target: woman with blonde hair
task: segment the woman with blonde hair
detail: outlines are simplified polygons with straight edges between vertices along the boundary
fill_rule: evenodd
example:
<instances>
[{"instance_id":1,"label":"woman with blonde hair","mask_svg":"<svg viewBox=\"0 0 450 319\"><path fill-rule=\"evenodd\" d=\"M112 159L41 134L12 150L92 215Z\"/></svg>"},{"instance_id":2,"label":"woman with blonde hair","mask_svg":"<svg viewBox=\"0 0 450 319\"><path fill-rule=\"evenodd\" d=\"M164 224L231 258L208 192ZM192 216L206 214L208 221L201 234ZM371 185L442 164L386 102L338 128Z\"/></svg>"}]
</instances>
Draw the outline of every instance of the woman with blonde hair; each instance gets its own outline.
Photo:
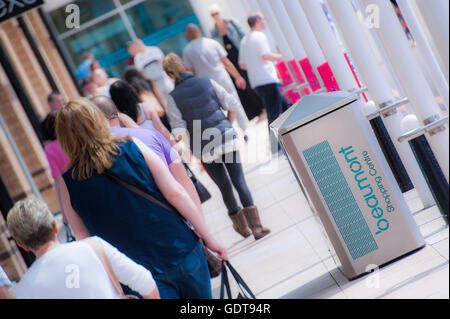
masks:
<instances>
[{"instance_id":1,"label":"woman with blonde hair","mask_svg":"<svg viewBox=\"0 0 450 319\"><path fill-rule=\"evenodd\" d=\"M234 229L244 237L249 237L252 233L256 240L260 239L269 234L270 230L262 226L258 210L254 204L252 196L246 182L240 159L236 134L231 124L234 120L240 104L237 100L215 81L208 78L199 78L187 72L182 59L174 53L170 53L165 58L163 64L164 70L175 82L175 88L167 99L168 107L168 115L175 137L189 138L187 145L190 145L193 155L200 159L205 169L220 190ZM239 206L233 192L233 186L236 188L243 208ZM223 110L228 111L228 119L224 114Z\"/></svg>"},{"instance_id":2,"label":"woman with blonde hair","mask_svg":"<svg viewBox=\"0 0 450 319\"><path fill-rule=\"evenodd\" d=\"M217 253L221 259L228 260L226 249L216 242L209 230L200 211L183 188L178 184L160 158L138 139L132 138L118 138L113 136L106 118L92 102L82 97L68 102L58 113L56 124L56 133L63 149L70 159L70 169L63 175L65 183L62 188L63 205L73 207L67 217L77 239L92 235L98 235L112 244L136 262L148 268L152 273L157 283L162 298L176 299L181 298L211 298L211 287L208 266L197 236L181 217L169 210L176 210L193 225L198 236L202 238L208 248ZM152 196L154 201L150 201L137 193L136 188L140 191Z\"/></svg>"}]
</instances>

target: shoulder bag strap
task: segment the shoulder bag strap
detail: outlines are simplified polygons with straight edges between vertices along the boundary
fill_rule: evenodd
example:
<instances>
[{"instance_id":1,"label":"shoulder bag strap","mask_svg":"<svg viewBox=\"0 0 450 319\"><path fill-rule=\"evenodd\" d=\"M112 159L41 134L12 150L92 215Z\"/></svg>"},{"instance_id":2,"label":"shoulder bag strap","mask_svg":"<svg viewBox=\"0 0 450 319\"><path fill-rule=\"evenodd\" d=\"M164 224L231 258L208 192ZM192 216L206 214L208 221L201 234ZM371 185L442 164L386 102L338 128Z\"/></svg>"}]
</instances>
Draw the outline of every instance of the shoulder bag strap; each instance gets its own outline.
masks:
<instances>
[{"instance_id":1,"label":"shoulder bag strap","mask_svg":"<svg viewBox=\"0 0 450 319\"><path fill-rule=\"evenodd\" d=\"M115 181L120 185L124 187L138 195L144 198L177 215L184 219L174 208L160 201L149 194L134 186L124 181L118 177L106 171L102 174L106 175Z\"/></svg>"},{"instance_id":2,"label":"shoulder bag strap","mask_svg":"<svg viewBox=\"0 0 450 319\"><path fill-rule=\"evenodd\" d=\"M83 240L89 245L90 245L102 263L107 273L114 288L119 296L122 297L124 296L124 293L119 281L113 270L109 261L104 251L99 245L94 238L90 238Z\"/></svg>"}]
</instances>

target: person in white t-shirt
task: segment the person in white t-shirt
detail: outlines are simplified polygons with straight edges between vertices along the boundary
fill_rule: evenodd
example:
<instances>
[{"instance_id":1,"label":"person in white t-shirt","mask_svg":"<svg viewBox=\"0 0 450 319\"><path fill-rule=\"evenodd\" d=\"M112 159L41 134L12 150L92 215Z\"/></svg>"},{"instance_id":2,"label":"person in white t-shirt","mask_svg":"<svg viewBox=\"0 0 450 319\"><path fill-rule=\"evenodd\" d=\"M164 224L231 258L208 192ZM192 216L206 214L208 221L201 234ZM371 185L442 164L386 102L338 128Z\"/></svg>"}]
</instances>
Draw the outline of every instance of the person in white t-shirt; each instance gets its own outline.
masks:
<instances>
[{"instance_id":1,"label":"person in white t-shirt","mask_svg":"<svg viewBox=\"0 0 450 319\"><path fill-rule=\"evenodd\" d=\"M183 49L183 58L187 71L194 74L198 77L209 78L215 81L221 86L238 101L241 102L238 94L230 76L231 75L235 80L236 86L242 89L246 89L246 82L231 61L227 57L228 54L220 43L213 39L202 37L201 31L197 25L193 24L189 24L186 28L186 36L190 43ZM246 131L250 123L242 105L237 109L236 120L239 126L243 131L245 139L247 142Z\"/></svg>"},{"instance_id":2,"label":"person in white t-shirt","mask_svg":"<svg viewBox=\"0 0 450 319\"><path fill-rule=\"evenodd\" d=\"M175 88L173 83L164 71L162 67L162 62L164 58L164 54L160 48L155 46L146 46L141 40L137 40L132 44L134 45L133 50L138 53L134 57L134 63L136 68L143 73L144 76L155 84L156 88L163 98L166 101L170 92Z\"/></svg>"},{"instance_id":3,"label":"person in white t-shirt","mask_svg":"<svg viewBox=\"0 0 450 319\"><path fill-rule=\"evenodd\" d=\"M266 36L262 31L265 29L265 20L262 13L257 12L249 15L248 21L251 31L241 40L239 56L239 63L242 70L247 70L250 84L260 97L267 112L267 116L269 124L279 117L291 104L282 94L279 89L279 81L274 63L282 60L282 56L276 53L272 53Z\"/></svg>"},{"instance_id":4,"label":"person in white t-shirt","mask_svg":"<svg viewBox=\"0 0 450 319\"><path fill-rule=\"evenodd\" d=\"M118 281L136 291L145 299L159 299L159 293L151 273L142 266L137 264L108 243L98 237L92 237L87 240L73 242L65 244L60 244L57 238L58 229L54 218L48 207L43 201L31 197L27 199L17 202L7 215L7 226L18 245L27 251L31 251L36 255L36 259L17 285L16 290L16 299L117 299L121 297L118 290L114 285L118 283L113 281L111 273L115 275Z\"/></svg>"}]
</instances>

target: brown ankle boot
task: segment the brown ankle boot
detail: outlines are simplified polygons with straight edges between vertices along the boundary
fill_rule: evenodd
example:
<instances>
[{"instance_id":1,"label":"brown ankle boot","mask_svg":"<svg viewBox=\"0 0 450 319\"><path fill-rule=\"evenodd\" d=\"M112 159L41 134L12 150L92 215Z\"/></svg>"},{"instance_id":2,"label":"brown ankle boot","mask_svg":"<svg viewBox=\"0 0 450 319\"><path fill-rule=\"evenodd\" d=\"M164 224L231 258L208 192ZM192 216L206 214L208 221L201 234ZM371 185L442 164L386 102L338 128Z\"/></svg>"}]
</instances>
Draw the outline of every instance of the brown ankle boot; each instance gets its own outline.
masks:
<instances>
[{"instance_id":1,"label":"brown ankle boot","mask_svg":"<svg viewBox=\"0 0 450 319\"><path fill-rule=\"evenodd\" d=\"M271 232L270 229L263 227L261 223L258 210L256 206L251 206L243 209L243 213L254 236L255 240L261 239L262 238L267 235Z\"/></svg>"},{"instance_id":2,"label":"brown ankle boot","mask_svg":"<svg viewBox=\"0 0 450 319\"><path fill-rule=\"evenodd\" d=\"M243 209L237 214L229 217L233 221L233 226L234 230L244 237L246 238L250 236L252 233L249 227L248 226L247 221L243 213Z\"/></svg>"}]
</instances>

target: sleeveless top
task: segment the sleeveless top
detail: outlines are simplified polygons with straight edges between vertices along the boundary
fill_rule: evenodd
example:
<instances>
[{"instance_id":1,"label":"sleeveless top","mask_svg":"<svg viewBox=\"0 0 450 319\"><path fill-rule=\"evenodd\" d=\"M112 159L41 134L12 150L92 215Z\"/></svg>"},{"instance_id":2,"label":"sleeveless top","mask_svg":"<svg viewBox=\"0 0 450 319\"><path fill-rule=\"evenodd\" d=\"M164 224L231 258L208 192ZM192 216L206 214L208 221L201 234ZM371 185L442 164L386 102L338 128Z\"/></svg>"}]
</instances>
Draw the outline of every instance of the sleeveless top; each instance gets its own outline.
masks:
<instances>
[{"instance_id":1,"label":"sleeveless top","mask_svg":"<svg viewBox=\"0 0 450 319\"><path fill-rule=\"evenodd\" d=\"M186 121L187 129L190 135L191 150L195 156L201 159L205 153L210 152L212 156L215 148L221 148L228 141L236 138L236 133L231 124L222 111L221 106L210 79L196 77L188 73L183 73L180 78L176 80L175 89L170 93L182 115L183 119ZM209 136L203 136L203 132L209 129L211 133L211 129L220 134L220 138L210 134L204 134ZM200 143L200 149L193 144L197 142L198 137L202 137Z\"/></svg>"},{"instance_id":2,"label":"sleeveless top","mask_svg":"<svg viewBox=\"0 0 450 319\"><path fill-rule=\"evenodd\" d=\"M142 116L144 120L140 125L139 123L140 128L151 129L155 129L154 125L152 121L153 120L147 119L142 103L139 103L140 111Z\"/></svg>"},{"instance_id":3,"label":"sleeveless top","mask_svg":"<svg viewBox=\"0 0 450 319\"><path fill-rule=\"evenodd\" d=\"M67 186L73 208L79 215L92 236L98 236L110 243L133 260L155 273L161 273L181 263L187 255L191 253L199 239L180 217L140 196L120 185L109 177L94 171L93 175L88 180L79 180L71 178L73 169L69 169L63 176ZM134 142L130 141L118 142L121 151L111 168L106 171L112 174L148 193L157 199L170 205L159 190L153 178L141 152Z\"/></svg>"}]
</instances>

